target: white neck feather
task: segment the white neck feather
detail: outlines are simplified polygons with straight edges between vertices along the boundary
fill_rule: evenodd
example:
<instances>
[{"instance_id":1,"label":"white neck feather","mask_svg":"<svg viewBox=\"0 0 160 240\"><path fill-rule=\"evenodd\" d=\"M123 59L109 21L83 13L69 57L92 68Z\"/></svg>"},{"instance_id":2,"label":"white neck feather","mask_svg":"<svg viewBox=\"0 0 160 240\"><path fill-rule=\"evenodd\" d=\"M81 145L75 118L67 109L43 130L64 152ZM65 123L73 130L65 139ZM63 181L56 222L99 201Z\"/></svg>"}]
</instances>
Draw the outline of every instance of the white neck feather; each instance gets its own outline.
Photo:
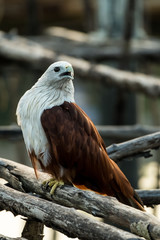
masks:
<instances>
[{"instance_id":1,"label":"white neck feather","mask_svg":"<svg viewBox=\"0 0 160 240\"><path fill-rule=\"evenodd\" d=\"M42 81L41 83L41 77L38 82L32 87L30 91L34 92L35 95L40 96L40 103L45 102L45 106L46 108L50 108L54 106L58 106L64 103L64 101L72 102L76 101L74 99L74 88L73 83L71 80L57 84L56 83L51 85L44 85ZM56 86L57 85L59 86Z\"/></svg>"},{"instance_id":2,"label":"white neck feather","mask_svg":"<svg viewBox=\"0 0 160 240\"><path fill-rule=\"evenodd\" d=\"M51 108L55 106L59 106L65 102L63 101L74 102L74 88L72 80L64 82L57 87L52 85L48 86L44 85L40 78L39 81L29 90L23 95L18 104L16 113L17 115L18 124L21 125L22 130L27 150L31 152L33 150L38 157L42 153L44 154L40 157L45 167L49 162L50 158L49 153L49 144L44 131L41 124L41 116L44 110Z\"/></svg>"}]
</instances>

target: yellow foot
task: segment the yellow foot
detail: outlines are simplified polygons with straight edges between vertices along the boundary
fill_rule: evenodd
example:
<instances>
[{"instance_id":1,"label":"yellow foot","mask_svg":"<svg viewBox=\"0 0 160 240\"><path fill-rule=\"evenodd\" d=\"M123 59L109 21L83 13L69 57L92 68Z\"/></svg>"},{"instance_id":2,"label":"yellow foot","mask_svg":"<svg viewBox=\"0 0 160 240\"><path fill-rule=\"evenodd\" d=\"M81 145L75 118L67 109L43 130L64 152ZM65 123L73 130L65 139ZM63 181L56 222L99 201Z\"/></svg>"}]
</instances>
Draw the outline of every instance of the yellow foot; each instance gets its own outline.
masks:
<instances>
[{"instance_id":1,"label":"yellow foot","mask_svg":"<svg viewBox=\"0 0 160 240\"><path fill-rule=\"evenodd\" d=\"M63 186L64 184L64 182L63 181L59 181L55 179L52 178L52 179L44 181L42 184L42 186L45 186L43 187L48 188L49 186L50 190L50 194L53 195L57 187Z\"/></svg>"}]
</instances>

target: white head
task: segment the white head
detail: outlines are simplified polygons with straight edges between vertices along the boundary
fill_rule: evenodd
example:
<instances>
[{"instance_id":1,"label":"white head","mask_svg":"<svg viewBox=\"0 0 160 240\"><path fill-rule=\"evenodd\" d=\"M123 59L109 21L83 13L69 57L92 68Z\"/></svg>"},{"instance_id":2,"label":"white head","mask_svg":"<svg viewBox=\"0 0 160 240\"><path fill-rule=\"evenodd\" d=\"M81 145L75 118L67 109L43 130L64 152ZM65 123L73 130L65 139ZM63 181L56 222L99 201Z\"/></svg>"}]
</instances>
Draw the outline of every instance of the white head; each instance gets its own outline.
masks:
<instances>
[{"instance_id":1,"label":"white head","mask_svg":"<svg viewBox=\"0 0 160 240\"><path fill-rule=\"evenodd\" d=\"M56 88L61 88L65 82L67 82L71 80L73 80L74 76L74 71L71 64L67 62L63 61L59 61L52 64L51 64L38 81L37 84L49 86L52 86Z\"/></svg>"},{"instance_id":2,"label":"white head","mask_svg":"<svg viewBox=\"0 0 160 240\"><path fill-rule=\"evenodd\" d=\"M72 67L70 63L61 61L52 64L44 73L39 80L35 83L33 87L26 92L21 98L18 104L16 113L17 115L18 124L21 125L22 130L25 141L26 146L29 153L33 148L35 153L38 157L41 153L45 154L42 156L44 165L47 165L49 158L49 152L48 141L42 127L41 120L41 115L45 109L49 109L55 106L58 106L64 103L64 101L70 102L74 102L74 91L73 82L74 72Z\"/></svg>"}]
</instances>

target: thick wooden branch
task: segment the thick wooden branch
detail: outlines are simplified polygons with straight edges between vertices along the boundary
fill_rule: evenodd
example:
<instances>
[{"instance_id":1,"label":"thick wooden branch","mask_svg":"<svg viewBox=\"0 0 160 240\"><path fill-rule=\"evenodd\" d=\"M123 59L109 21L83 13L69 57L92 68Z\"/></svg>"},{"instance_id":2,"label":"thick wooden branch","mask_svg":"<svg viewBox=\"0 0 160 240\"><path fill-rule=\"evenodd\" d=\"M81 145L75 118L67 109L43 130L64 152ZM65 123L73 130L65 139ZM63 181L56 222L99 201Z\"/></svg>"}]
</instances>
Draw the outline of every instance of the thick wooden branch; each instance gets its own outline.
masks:
<instances>
[{"instance_id":1,"label":"thick wooden branch","mask_svg":"<svg viewBox=\"0 0 160 240\"><path fill-rule=\"evenodd\" d=\"M156 205L160 204L160 189L153 189L151 190L137 190L137 192L141 198L142 200L145 204L145 205L149 206Z\"/></svg>"},{"instance_id":2,"label":"thick wooden branch","mask_svg":"<svg viewBox=\"0 0 160 240\"><path fill-rule=\"evenodd\" d=\"M105 84L112 85L128 90L136 92L141 92L147 95L154 97L160 97L160 82L158 78L153 77L138 73L133 73L125 71L118 70L108 66L104 65L96 64L92 64L89 62L84 60L71 57L64 55L58 55L53 51L47 49L40 45L21 37L15 36L10 36L0 31L0 56L6 59L16 60L20 62L24 62L31 63L31 65L36 67L44 71L48 66L50 64L56 61L64 60L70 62L73 66L75 70L76 77L81 77L81 79L91 79L99 82Z\"/></svg>"},{"instance_id":3,"label":"thick wooden branch","mask_svg":"<svg viewBox=\"0 0 160 240\"><path fill-rule=\"evenodd\" d=\"M39 240L43 240L44 234L43 236L44 225L43 223L35 221L35 219L27 219L27 220L24 227L23 231L21 235L23 237L30 240L31 238L32 240L34 235L34 239Z\"/></svg>"},{"instance_id":4,"label":"thick wooden branch","mask_svg":"<svg viewBox=\"0 0 160 240\"><path fill-rule=\"evenodd\" d=\"M0 138L4 139L8 139L19 140L23 139L22 134L21 128L16 125L12 125L8 126L0 126Z\"/></svg>"},{"instance_id":5,"label":"thick wooden branch","mask_svg":"<svg viewBox=\"0 0 160 240\"><path fill-rule=\"evenodd\" d=\"M108 140L109 139L114 139L114 141L119 141L128 140L146 135L160 131L160 127L148 126L143 125L145 126L140 125L116 126L110 125L102 126L104 125L100 125L96 126L99 132L102 137L103 138Z\"/></svg>"},{"instance_id":6,"label":"thick wooden branch","mask_svg":"<svg viewBox=\"0 0 160 240\"><path fill-rule=\"evenodd\" d=\"M160 223L158 219L151 215L120 203L116 199L112 197L104 197L89 191L83 191L71 186L64 186L60 188L57 188L55 194L51 197L48 191L44 191L41 186L41 183L49 176L43 173L39 173L39 178L40 179L36 180L32 169L26 166L4 159L0 159L0 176L10 183L11 186L20 191L25 191L31 193L35 193L39 196L43 196L45 198L49 200L54 201L64 206L71 207L85 211L95 216L101 217L111 224L115 224L128 229L141 236L144 236L143 230L146 234L148 228L150 234L154 240L160 238ZM139 226L142 231L141 234L138 230Z\"/></svg>"},{"instance_id":7,"label":"thick wooden branch","mask_svg":"<svg viewBox=\"0 0 160 240\"><path fill-rule=\"evenodd\" d=\"M48 44L52 49L56 49L57 52L67 55L93 61L100 61L112 59L116 60L120 60L122 55L122 50L123 42L111 40L106 39L104 44L95 44L91 39L91 35L76 31L60 27L49 27L45 32L48 36L41 37L33 37L34 41L36 41L44 45L44 46ZM139 40L135 39L131 41L130 48L130 55L132 58L140 58L141 61L147 59L156 60L160 60L160 44L158 40Z\"/></svg>"},{"instance_id":8,"label":"thick wooden branch","mask_svg":"<svg viewBox=\"0 0 160 240\"><path fill-rule=\"evenodd\" d=\"M143 74L124 71L115 69L111 67L99 64L92 64L86 61L78 59L76 59L69 57L61 56L57 58L60 60L64 59L71 63L75 69L75 72L82 80L86 78L89 79L100 82L100 83L108 85L113 85L117 87L131 91L137 92L141 92L145 94L153 97L157 97L160 96L160 83L159 79L151 76L147 76Z\"/></svg>"},{"instance_id":9,"label":"thick wooden branch","mask_svg":"<svg viewBox=\"0 0 160 240\"><path fill-rule=\"evenodd\" d=\"M133 156L147 150L148 149L152 149L159 148L160 146L160 132L155 133L151 134L145 136L133 139L119 144L114 144L107 148L107 151L110 157L115 161L119 161L124 158L128 158L128 157L133 155ZM145 156L145 151L144 154Z\"/></svg>"},{"instance_id":10,"label":"thick wooden branch","mask_svg":"<svg viewBox=\"0 0 160 240\"><path fill-rule=\"evenodd\" d=\"M17 215L18 214L31 218L33 218L43 223L47 226L59 231L70 237L77 237L81 239L87 240L110 239L119 239L117 240L126 239L145 239L134 235L134 234L126 232L117 228L91 219L79 213L73 208L68 208L40 198L29 195L7 187L0 183L0 204L1 208L11 211Z\"/></svg>"},{"instance_id":11,"label":"thick wooden branch","mask_svg":"<svg viewBox=\"0 0 160 240\"><path fill-rule=\"evenodd\" d=\"M28 40L25 38L17 36L11 34L7 34L3 32L0 32L0 56L4 58L4 59L8 59L14 61L18 61L26 63L30 63L33 67L37 67L38 69L42 69L44 70L47 66L53 62L55 57L55 53L45 48L40 45Z\"/></svg>"}]
</instances>

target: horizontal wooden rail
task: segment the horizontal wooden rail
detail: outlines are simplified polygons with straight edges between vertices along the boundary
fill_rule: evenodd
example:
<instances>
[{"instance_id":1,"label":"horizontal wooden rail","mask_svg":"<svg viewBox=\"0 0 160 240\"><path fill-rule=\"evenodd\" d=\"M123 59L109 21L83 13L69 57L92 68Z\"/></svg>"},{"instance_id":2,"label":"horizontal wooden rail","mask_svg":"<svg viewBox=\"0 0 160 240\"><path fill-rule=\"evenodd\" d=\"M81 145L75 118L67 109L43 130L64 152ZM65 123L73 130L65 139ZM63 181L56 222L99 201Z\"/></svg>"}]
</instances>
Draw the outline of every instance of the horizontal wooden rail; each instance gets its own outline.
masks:
<instances>
[{"instance_id":1,"label":"horizontal wooden rail","mask_svg":"<svg viewBox=\"0 0 160 240\"><path fill-rule=\"evenodd\" d=\"M57 52L61 53L75 57L81 58L92 61L96 61L111 60L109 59L116 60L120 60L122 57L123 41L106 39L105 38L104 43L101 44L97 42L95 38L93 40L92 34L88 34L77 31L64 28L60 27L50 27L44 31L48 36L33 36L34 41L41 42L44 46L48 44L54 48ZM130 43L130 50L129 55L134 59L143 61L147 61L148 59L157 61L160 60L160 43L159 39L149 40L151 39L133 39Z\"/></svg>"},{"instance_id":2,"label":"horizontal wooden rail","mask_svg":"<svg viewBox=\"0 0 160 240\"><path fill-rule=\"evenodd\" d=\"M45 48L45 47L28 39L13 35L8 35L0 31L0 57L4 59L15 61L27 63L31 64L32 67L35 67L43 71L52 63L56 61L64 60L69 62L72 64L75 71L75 78L79 77L83 80L88 80L97 81L102 84L113 85L120 88L136 92L140 92L153 97L160 97L160 82L159 78L154 77L139 73L134 73L120 70L110 67L106 65L98 64L94 64L88 61L65 55L60 55L53 51Z\"/></svg>"},{"instance_id":3,"label":"horizontal wooden rail","mask_svg":"<svg viewBox=\"0 0 160 240\"><path fill-rule=\"evenodd\" d=\"M147 133L152 132L154 133L150 134L140 137L132 139L122 143L117 144L113 144L110 146L106 148L109 155L114 161L120 161L126 159L126 158L143 156L145 157L149 157L151 156L150 151L150 149L160 148L160 132L154 132L160 128L146 127L137 127L135 126L131 127L117 127L113 130L114 127L112 125L112 130L109 130L110 127L106 127L98 126L97 127L101 134L103 138L107 137L107 130L109 135L110 132L110 138L111 136L111 132L113 132L112 138L118 131L119 131L121 135L125 132L125 128L126 128L126 132L132 133L139 135L140 134L140 130L138 129L141 129L141 133ZM3 138L18 139L22 139L22 134L21 129L17 126L1 126L0 129L0 137Z\"/></svg>"},{"instance_id":4,"label":"horizontal wooden rail","mask_svg":"<svg viewBox=\"0 0 160 240\"><path fill-rule=\"evenodd\" d=\"M120 141L127 140L135 138L142 136L160 131L160 127L149 126L135 125L118 126L110 125L98 125L96 126L100 134L104 139L109 140ZM9 125L7 126L0 126L0 138L9 138L14 139L18 138L18 139L22 138L22 133L20 128L16 125Z\"/></svg>"}]
</instances>

